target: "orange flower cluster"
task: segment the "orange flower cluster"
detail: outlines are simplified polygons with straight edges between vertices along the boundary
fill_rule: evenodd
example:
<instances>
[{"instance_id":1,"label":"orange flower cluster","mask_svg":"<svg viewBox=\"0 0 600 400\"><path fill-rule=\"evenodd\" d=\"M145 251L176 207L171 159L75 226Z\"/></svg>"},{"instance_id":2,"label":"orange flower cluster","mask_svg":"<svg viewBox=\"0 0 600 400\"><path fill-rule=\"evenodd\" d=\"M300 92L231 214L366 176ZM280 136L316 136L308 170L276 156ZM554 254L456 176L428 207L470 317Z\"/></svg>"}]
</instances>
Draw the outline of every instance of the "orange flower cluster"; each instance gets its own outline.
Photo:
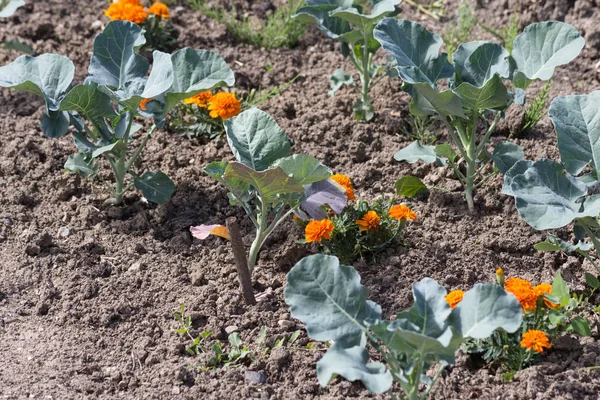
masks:
<instances>
[{"instance_id":1,"label":"orange flower cluster","mask_svg":"<svg viewBox=\"0 0 600 400\"><path fill-rule=\"evenodd\" d=\"M184 104L196 104L198 107L203 108L207 108L208 104L209 101L212 96L212 95L211 91L205 91L197 94L184 100Z\"/></svg>"},{"instance_id":2,"label":"orange flower cluster","mask_svg":"<svg viewBox=\"0 0 600 400\"><path fill-rule=\"evenodd\" d=\"M381 219L378 214L374 210L370 210L360 219L356 221L361 231L374 231L378 229L380 225Z\"/></svg>"},{"instance_id":3,"label":"orange flower cluster","mask_svg":"<svg viewBox=\"0 0 600 400\"><path fill-rule=\"evenodd\" d=\"M208 109L211 118L216 118L220 117L223 121L237 115L241 112L241 105L240 101L236 98L235 94L226 92L219 92L212 96L208 101Z\"/></svg>"},{"instance_id":4,"label":"orange flower cluster","mask_svg":"<svg viewBox=\"0 0 600 400\"><path fill-rule=\"evenodd\" d=\"M166 19L170 17L170 12L167 6L163 3L157 2L151 5L146 11L139 0L119 0L115 2L112 2L106 10L104 10L104 14L112 20L124 20L133 22L137 24L141 24L145 22L149 13Z\"/></svg>"},{"instance_id":5,"label":"orange flower cluster","mask_svg":"<svg viewBox=\"0 0 600 400\"><path fill-rule=\"evenodd\" d=\"M523 334L521 343L519 344L523 347L540 353L544 351L544 348L548 349L552 348L550 342L547 336L543 331L537 330L529 330Z\"/></svg>"},{"instance_id":6,"label":"orange flower cluster","mask_svg":"<svg viewBox=\"0 0 600 400\"><path fill-rule=\"evenodd\" d=\"M356 198L354 194L352 183L349 177L345 175L341 174L336 174L330 177L333 180L341 186L346 190L347 198L349 200L356 200Z\"/></svg>"},{"instance_id":7,"label":"orange flower cluster","mask_svg":"<svg viewBox=\"0 0 600 400\"><path fill-rule=\"evenodd\" d=\"M417 220L416 214L408 207L404 205L393 205L389 210L389 217L399 220L403 219L406 220Z\"/></svg>"},{"instance_id":8,"label":"orange flower cluster","mask_svg":"<svg viewBox=\"0 0 600 400\"><path fill-rule=\"evenodd\" d=\"M313 220L308 223L305 228L306 242L320 242L324 239L330 239L334 228L332 221L328 219L324 219L322 220Z\"/></svg>"},{"instance_id":9,"label":"orange flower cluster","mask_svg":"<svg viewBox=\"0 0 600 400\"><path fill-rule=\"evenodd\" d=\"M465 294L465 292L461 290L454 290L447 294L445 298L446 301L453 310L462 300Z\"/></svg>"},{"instance_id":10,"label":"orange flower cluster","mask_svg":"<svg viewBox=\"0 0 600 400\"><path fill-rule=\"evenodd\" d=\"M505 290L510 293L514 294L525 311L532 311L536 309L538 299L545 294L549 294L553 291L551 285L543 283L534 287L528 280L511 277L505 280ZM545 304L550 308L557 308L560 306L544 299Z\"/></svg>"}]
</instances>

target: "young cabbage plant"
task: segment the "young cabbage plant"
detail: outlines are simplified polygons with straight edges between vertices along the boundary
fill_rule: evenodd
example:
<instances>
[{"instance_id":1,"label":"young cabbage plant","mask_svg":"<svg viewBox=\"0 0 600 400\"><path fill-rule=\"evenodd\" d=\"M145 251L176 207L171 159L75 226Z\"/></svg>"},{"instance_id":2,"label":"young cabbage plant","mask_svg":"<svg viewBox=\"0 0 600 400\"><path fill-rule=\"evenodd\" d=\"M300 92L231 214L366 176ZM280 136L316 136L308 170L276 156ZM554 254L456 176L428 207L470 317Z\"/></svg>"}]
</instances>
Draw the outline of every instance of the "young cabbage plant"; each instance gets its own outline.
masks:
<instances>
[{"instance_id":1,"label":"young cabbage plant","mask_svg":"<svg viewBox=\"0 0 600 400\"><path fill-rule=\"evenodd\" d=\"M600 136L600 91L595 91L589 94L581 95L558 96L553 100L549 109L549 116L556 130L561 163L548 159L541 159L536 161L522 160L516 163L505 175L502 193L515 197L517 209L520 215L529 225L539 230L556 229L574 223L574 235L578 242L574 244L564 242L558 238L550 236L548 241L537 245L536 248L543 250L577 252L587 257L600 274L600 269L591 256L592 246L596 251L596 259L600 254L600 193L600 148L597 141ZM584 242L586 236L590 239L591 245Z\"/></svg>"},{"instance_id":2,"label":"young cabbage plant","mask_svg":"<svg viewBox=\"0 0 600 400\"><path fill-rule=\"evenodd\" d=\"M425 278L413 286L414 305L409 310L398 313L394 321L381 320L381 306L366 299L367 290L360 282L360 277L353 267L341 265L336 257L319 254L307 257L296 264L288 274L284 294L286 302L291 307L291 315L304 323L308 334L314 340L333 343L321 360L317 364L317 377L322 386L326 386L335 376L339 375L351 381L361 380L369 391L376 393L390 392L394 382L401 386L407 400L425 399L445 367L454 363L455 352L466 338L481 339L489 337L495 330L502 329L507 332L514 332L521 326L522 308L515 296L504 291L501 286L494 284L478 284L465 294L461 302L452 310L446 300L447 290L431 279ZM367 344L376 352L383 362L369 362L369 351ZM434 378L430 378L425 374L432 366L440 364ZM422 383L426 390L420 394L419 387Z\"/></svg>"},{"instance_id":3,"label":"young cabbage plant","mask_svg":"<svg viewBox=\"0 0 600 400\"><path fill-rule=\"evenodd\" d=\"M172 54L155 51L153 67L148 76L149 64L146 58L135 52L145 43L143 30L134 23L123 21L111 21L96 38L87 77L83 83L73 86L74 64L66 57L53 54L44 54L37 57L21 56L12 63L0 68L0 86L31 92L45 99L45 110L41 120L42 131L51 138L58 138L68 133L70 126L74 128L72 136L79 152L69 157L64 167L88 177L96 177L99 166L95 160L102 155L111 166L115 180L114 197L106 200L108 204L121 204L124 193L128 187L127 176L131 176L132 183L148 200L159 203L167 201L175 190L174 184L162 171L138 173L134 165L154 131L164 125L165 115L182 100L202 91L221 86L232 85L234 81L233 72L219 55L203 50L182 49ZM145 135L136 135L143 127L133 121L138 116L154 119L154 123Z\"/></svg>"},{"instance_id":4,"label":"young cabbage plant","mask_svg":"<svg viewBox=\"0 0 600 400\"><path fill-rule=\"evenodd\" d=\"M332 174L330 170L310 155L298 154L291 155L291 148L288 138L271 116L256 108L252 108L224 122L227 139L236 159L234 162L212 162L204 168L205 172L226 187L231 205L242 207L256 228L256 236L250 248L247 267L251 272L256 264L258 254L266 239L286 218L295 213L317 219L324 219L327 215L323 206L327 205L335 212L340 213L346 205L347 196L344 188L329 178ZM204 240L211 232L220 235L223 228L218 225L202 225L190 228L194 236Z\"/></svg>"},{"instance_id":5,"label":"young cabbage plant","mask_svg":"<svg viewBox=\"0 0 600 400\"><path fill-rule=\"evenodd\" d=\"M450 166L464 187L466 199L470 213L474 211L473 192L497 171L504 173L517 161L523 158L523 151L514 144L506 143L495 149L492 153L488 152L488 141L507 108L514 102L523 105L525 98L525 90L533 81L550 79L556 67L569 63L578 55L584 45L584 40L575 28L562 22L544 22L530 25L515 39L512 54L498 44L480 41L460 44L453 56L453 65L448 61L446 53L440 53L442 39L422 26L410 21L387 18L378 23L374 31L374 36L385 50L395 58L397 75L404 81L403 90L411 95L410 112L417 117L429 117L442 121L449 133L452 145L425 146L415 142L395 154L395 159L399 161L415 162L419 160ZM445 90L437 87L442 79L448 79L448 86ZM487 166L493 162L496 168L486 176ZM508 92L507 83L514 88L514 92Z\"/></svg>"},{"instance_id":6,"label":"young cabbage plant","mask_svg":"<svg viewBox=\"0 0 600 400\"><path fill-rule=\"evenodd\" d=\"M372 89L384 75L384 67L373 65L372 58L380 46L374 38L373 33L375 27L379 21L388 16L393 16L401 11L395 7L402 0L373 0L365 1L343 0L307 0L306 5L298 10L295 16L302 19L316 21L318 28L331 38L340 40L343 57L349 57L358 72L361 81L360 88L360 98L354 106L355 119L369 121L375 116L371 98L369 94ZM345 84L355 86L351 75L346 75L342 69L337 69L331 77L331 96ZM370 14L366 13L369 4Z\"/></svg>"}]
</instances>

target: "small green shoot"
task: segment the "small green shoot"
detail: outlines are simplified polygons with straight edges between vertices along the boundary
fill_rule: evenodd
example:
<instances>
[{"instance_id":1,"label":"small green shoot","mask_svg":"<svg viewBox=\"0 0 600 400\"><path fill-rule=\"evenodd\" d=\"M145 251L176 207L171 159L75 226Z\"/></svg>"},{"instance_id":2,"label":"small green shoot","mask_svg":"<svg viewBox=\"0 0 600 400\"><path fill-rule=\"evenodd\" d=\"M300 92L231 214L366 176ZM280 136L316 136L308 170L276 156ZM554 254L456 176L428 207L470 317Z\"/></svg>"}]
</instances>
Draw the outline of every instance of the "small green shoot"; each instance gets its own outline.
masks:
<instances>
[{"instance_id":1,"label":"small green shoot","mask_svg":"<svg viewBox=\"0 0 600 400\"><path fill-rule=\"evenodd\" d=\"M518 7L516 7L509 21L509 25L499 30L495 29L489 26L484 24L479 24L483 29L497 38L502 41L503 46L507 49L509 53L512 53L514 41L521 31L521 23L518 17L519 12Z\"/></svg>"},{"instance_id":2,"label":"small green shoot","mask_svg":"<svg viewBox=\"0 0 600 400\"><path fill-rule=\"evenodd\" d=\"M191 340L190 344L186 346L186 351L189 355L193 356L201 354L207 352L201 346L205 341L208 337L212 335L212 332L208 331L203 332L198 336L195 339L190 332L192 328L192 322L191 317L186 315L185 306L182 302L179 312L176 312L174 315L175 320L179 323L179 328L172 331L181 335L186 336Z\"/></svg>"},{"instance_id":3,"label":"small green shoot","mask_svg":"<svg viewBox=\"0 0 600 400\"><path fill-rule=\"evenodd\" d=\"M410 115L405 121L408 126L404 126L401 130L402 135L413 141L417 140L424 145L433 145L441 134L441 129L438 125L439 123L434 119L423 116L416 116Z\"/></svg>"},{"instance_id":4,"label":"small green shoot","mask_svg":"<svg viewBox=\"0 0 600 400\"><path fill-rule=\"evenodd\" d=\"M514 137L522 137L533 129L541 119L547 113L547 102L549 98L549 94L551 85L551 80L548 80L544 86L541 92L534 97L527 106L525 110L524 122L522 127Z\"/></svg>"},{"instance_id":5,"label":"small green shoot","mask_svg":"<svg viewBox=\"0 0 600 400\"><path fill-rule=\"evenodd\" d=\"M469 4L467 0L462 0L458 7L457 18L454 24L450 24L442 36L444 42L446 46L446 52L450 55L454 54L459 45L466 42L470 39L472 31L477 26L478 21L474 14L473 9Z\"/></svg>"}]
</instances>

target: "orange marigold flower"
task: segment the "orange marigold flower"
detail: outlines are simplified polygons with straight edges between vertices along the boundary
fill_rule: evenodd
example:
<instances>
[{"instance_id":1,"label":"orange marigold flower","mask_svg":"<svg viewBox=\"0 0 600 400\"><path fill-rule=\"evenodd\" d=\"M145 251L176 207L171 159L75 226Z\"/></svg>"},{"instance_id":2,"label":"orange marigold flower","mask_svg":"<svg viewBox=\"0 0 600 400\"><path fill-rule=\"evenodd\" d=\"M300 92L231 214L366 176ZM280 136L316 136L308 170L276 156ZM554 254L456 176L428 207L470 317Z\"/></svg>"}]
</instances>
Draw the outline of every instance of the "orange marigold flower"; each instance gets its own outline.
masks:
<instances>
[{"instance_id":1,"label":"orange marigold flower","mask_svg":"<svg viewBox=\"0 0 600 400\"><path fill-rule=\"evenodd\" d=\"M538 299L541 295L544 299L544 302L547 307L551 309L556 309L560 307L560 305L552 302L546 299L544 295L547 294L551 294L552 292L552 285L551 285L547 283L543 283L533 287L534 292L535 292Z\"/></svg>"},{"instance_id":2,"label":"orange marigold flower","mask_svg":"<svg viewBox=\"0 0 600 400\"><path fill-rule=\"evenodd\" d=\"M137 24L141 24L147 19L147 13L138 1L130 0L120 0L120 1L111 3L108 8L109 9L104 10L104 14L112 20L124 20L133 22Z\"/></svg>"},{"instance_id":3,"label":"orange marigold flower","mask_svg":"<svg viewBox=\"0 0 600 400\"><path fill-rule=\"evenodd\" d=\"M208 102L212 96L212 95L211 91L206 91L198 93L197 94L184 100L184 104L195 104L199 107L202 108L206 108L208 104Z\"/></svg>"},{"instance_id":4,"label":"orange marigold flower","mask_svg":"<svg viewBox=\"0 0 600 400\"><path fill-rule=\"evenodd\" d=\"M208 109L210 112L210 118L217 118L219 117L223 120L225 120L235 116L241 112L241 104L239 100L237 100L235 94L226 92L219 92L209 98L208 102L209 104Z\"/></svg>"},{"instance_id":5,"label":"orange marigold flower","mask_svg":"<svg viewBox=\"0 0 600 400\"><path fill-rule=\"evenodd\" d=\"M461 290L455 290L448 293L445 297L446 301L453 310L462 300L464 296L465 292Z\"/></svg>"},{"instance_id":6,"label":"orange marigold flower","mask_svg":"<svg viewBox=\"0 0 600 400\"><path fill-rule=\"evenodd\" d=\"M341 174L336 174L329 177L345 189L347 194L347 199L350 200L356 200L351 180L348 176Z\"/></svg>"},{"instance_id":7,"label":"orange marigold flower","mask_svg":"<svg viewBox=\"0 0 600 400\"><path fill-rule=\"evenodd\" d=\"M159 2L156 2L147 9L147 13L152 14L153 14L162 18L167 19L170 17L170 12L168 6L163 3Z\"/></svg>"},{"instance_id":8,"label":"orange marigold flower","mask_svg":"<svg viewBox=\"0 0 600 400\"><path fill-rule=\"evenodd\" d=\"M380 224L381 219L375 211L370 210L360 219L356 221L361 231L373 231L377 230Z\"/></svg>"},{"instance_id":9,"label":"orange marigold flower","mask_svg":"<svg viewBox=\"0 0 600 400\"><path fill-rule=\"evenodd\" d=\"M398 220L402 219L407 220L417 220L416 214L408 207L404 205L393 205L389 210L389 215L390 217Z\"/></svg>"},{"instance_id":10,"label":"orange marigold flower","mask_svg":"<svg viewBox=\"0 0 600 400\"><path fill-rule=\"evenodd\" d=\"M524 279L511 277L506 280L505 285L505 290L515 295L525 312L526 311L531 311L536 309L537 296L530 282Z\"/></svg>"},{"instance_id":11,"label":"orange marigold flower","mask_svg":"<svg viewBox=\"0 0 600 400\"><path fill-rule=\"evenodd\" d=\"M152 102L152 98L147 98L149 99L144 99L140 102L139 107L141 110L146 111L146 106L151 100Z\"/></svg>"},{"instance_id":12,"label":"orange marigold flower","mask_svg":"<svg viewBox=\"0 0 600 400\"><path fill-rule=\"evenodd\" d=\"M321 220L312 220L307 224L305 228L306 242L321 242L322 239L331 239L331 234L334 230L334 226L331 220L327 219Z\"/></svg>"},{"instance_id":13,"label":"orange marigold flower","mask_svg":"<svg viewBox=\"0 0 600 400\"><path fill-rule=\"evenodd\" d=\"M549 340L547 336L543 331L537 330L529 330L523 334L522 339L520 343L521 346L539 353L543 352L545 348L550 349L551 345Z\"/></svg>"}]
</instances>

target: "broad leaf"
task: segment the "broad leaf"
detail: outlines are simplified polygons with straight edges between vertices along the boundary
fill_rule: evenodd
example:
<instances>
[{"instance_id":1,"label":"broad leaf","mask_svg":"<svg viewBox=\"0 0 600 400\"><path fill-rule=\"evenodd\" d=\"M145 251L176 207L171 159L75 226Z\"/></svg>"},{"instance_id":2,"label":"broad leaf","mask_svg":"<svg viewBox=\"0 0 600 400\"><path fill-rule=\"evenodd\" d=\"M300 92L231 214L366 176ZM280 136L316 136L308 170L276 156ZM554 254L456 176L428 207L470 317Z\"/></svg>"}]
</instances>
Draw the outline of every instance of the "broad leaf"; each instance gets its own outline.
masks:
<instances>
[{"instance_id":1,"label":"broad leaf","mask_svg":"<svg viewBox=\"0 0 600 400\"><path fill-rule=\"evenodd\" d=\"M394 321L388 327L388 334L384 339L385 345L391 350L399 354L417 355L426 362L426 367L431 364L431 360L442 360L450 364L454 364L455 359L454 355L461 342L461 336L453 331L451 327L447 327L443 333L436 337L403 328L401 321Z\"/></svg>"},{"instance_id":2,"label":"broad leaf","mask_svg":"<svg viewBox=\"0 0 600 400\"><path fill-rule=\"evenodd\" d=\"M567 305L570 297L569 289L566 283L562 277L559 270L557 272L552 283L552 290L551 295L559 300L560 304L563 305Z\"/></svg>"},{"instance_id":3,"label":"broad leaf","mask_svg":"<svg viewBox=\"0 0 600 400\"><path fill-rule=\"evenodd\" d=\"M414 142L394 154L394 159L398 161L405 161L410 163L414 163L421 160L427 163L432 163L436 161L437 157L435 150L435 146L425 146L421 145L418 141L414 141Z\"/></svg>"},{"instance_id":4,"label":"broad leaf","mask_svg":"<svg viewBox=\"0 0 600 400\"><path fill-rule=\"evenodd\" d=\"M556 67L571 62L581 51L585 45L585 41L574 27L566 23L555 21L530 24L514 41L512 55L518 71L524 75L528 80L547 80L551 78ZM523 82L516 87L524 88L526 82Z\"/></svg>"},{"instance_id":5,"label":"broad leaf","mask_svg":"<svg viewBox=\"0 0 600 400\"><path fill-rule=\"evenodd\" d=\"M414 304L408 312L403 312L398 314L397 320L408 317L408 320L419 327L419 332L427 336L434 337L438 337L442 335L448 326L446 321L452 310L445 299L447 293L446 289L430 278L425 278L413 285L412 291L413 291Z\"/></svg>"},{"instance_id":6,"label":"broad leaf","mask_svg":"<svg viewBox=\"0 0 600 400\"><path fill-rule=\"evenodd\" d=\"M365 320L378 320L381 316L381 308L377 305L366 300L367 289L360 284L360 277L353 267L340 265L336 257L317 254L305 258L298 262L286 276L287 284L284 290L285 301L291 307L291 315L303 322L310 337L319 341L325 341L332 340L348 347L359 345L366 329Z\"/></svg>"},{"instance_id":7,"label":"broad leaf","mask_svg":"<svg viewBox=\"0 0 600 400\"><path fill-rule=\"evenodd\" d=\"M345 189L331 179L325 179L305 186L305 192L300 203L300 205L312 219L321 220L329 217L328 213L322 207L327 204L336 214L340 214L347 204L347 194ZM300 210L296 210L302 219L307 219Z\"/></svg>"},{"instance_id":8,"label":"broad leaf","mask_svg":"<svg viewBox=\"0 0 600 400\"><path fill-rule=\"evenodd\" d=\"M361 32L366 33L370 36L376 23L385 16L394 13L396 10L395 5L401 2L401 0L379 0L374 6L371 13L367 15L362 13L354 7L348 8L342 8L335 10L330 13L330 16L334 18L339 18L348 22L358 28Z\"/></svg>"},{"instance_id":9,"label":"broad leaf","mask_svg":"<svg viewBox=\"0 0 600 400\"><path fill-rule=\"evenodd\" d=\"M70 117L68 113L63 111L54 111L50 110L42 115L41 120L41 128L45 135L51 138L58 138L64 136L68 132L70 121Z\"/></svg>"},{"instance_id":10,"label":"broad leaf","mask_svg":"<svg viewBox=\"0 0 600 400\"><path fill-rule=\"evenodd\" d=\"M591 336L591 329L589 325L589 322L583 317L578 316L578 317L573 318L573 319L570 324L574 332L575 332L581 336Z\"/></svg>"},{"instance_id":11,"label":"broad leaf","mask_svg":"<svg viewBox=\"0 0 600 400\"><path fill-rule=\"evenodd\" d=\"M3 48L6 50L13 50L30 55L34 55L34 51L32 47L28 44L17 39L14 39L10 40L4 40L3 43Z\"/></svg>"},{"instance_id":12,"label":"broad leaf","mask_svg":"<svg viewBox=\"0 0 600 400\"><path fill-rule=\"evenodd\" d=\"M586 272L584 275L585 277L586 283L593 289L600 289L600 280L595 276L591 274Z\"/></svg>"},{"instance_id":13,"label":"broad leaf","mask_svg":"<svg viewBox=\"0 0 600 400\"><path fill-rule=\"evenodd\" d=\"M397 195L401 196L412 197L418 196L419 194L426 193L429 191L427 187L419 178L412 176L405 176L396 181L395 186L396 191Z\"/></svg>"},{"instance_id":14,"label":"broad leaf","mask_svg":"<svg viewBox=\"0 0 600 400\"><path fill-rule=\"evenodd\" d=\"M332 174L329 168L320 163L317 159L310 155L302 154L296 154L291 156L280 158L273 165L273 167L279 167L289 176L302 185L306 185L329 178Z\"/></svg>"},{"instance_id":15,"label":"broad leaf","mask_svg":"<svg viewBox=\"0 0 600 400\"><path fill-rule=\"evenodd\" d=\"M338 90L344 85L355 86L354 81L351 75L346 75L343 69L340 68L335 71L330 78L330 89L329 94L332 98Z\"/></svg>"},{"instance_id":16,"label":"broad leaf","mask_svg":"<svg viewBox=\"0 0 600 400\"><path fill-rule=\"evenodd\" d=\"M563 167L559 164L547 159L540 159L518 174L511 173L522 161L509 170L510 188L510 194L516 198L516 206L521 217L529 224L539 230L560 228L572 222L575 218L594 217L600 214L600 199L598 195L589 196L584 201L583 196L587 195L587 186L571 176L564 173Z\"/></svg>"},{"instance_id":17,"label":"broad leaf","mask_svg":"<svg viewBox=\"0 0 600 400\"><path fill-rule=\"evenodd\" d=\"M423 83L418 83L412 86L413 94L410 104L410 113L416 116L425 116L438 115L443 118L451 116L466 118L465 114L463 113L462 102L460 98L450 90L439 92L427 84Z\"/></svg>"},{"instance_id":18,"label":"broad leaf","mask_svg":"<svg viewBox=\"0 0 600 400\"><path fill-rule=\"evenodd\" d=\"M485 83L483 87L478 87L466 82L462 83L452 91L462 100L462 106L470 110L484 110L488 109L503 110L507 108L509 98L507 89L498 75L495 75Z\"/></svg>"},{"instance_id":19,"label":"broad leaf","mask_svg":"<svg viewBox=\"0 0 600 400\"><path fill-rule=\"evenodd\" d=\"M271 116L255 107L241 113L237 116L224 121L225 130L227 135L228 142L237 160L247 166L257 171L263 171L270 167L275 161L290 154L291 148L288 138Z\"/></svg>"},{"instance_id":20,"label":"broad leaf","mask_svg":"<svg viewBox=\"0 0 600 400\"><path fill-rule=\"evenodd\" d=\"M499 170L501 174L505 174L509 169L519 161L524 159L524 153L521 147L513 143L504 141L500 145L496 146L492 154L489 154L490 158L493 160L495 167Z\"/></svg>"},{"instance_id":21,"label":"broad leaf","mask_svg":"<svg viewBox=\"0 0 600 400\"><path fill-rule=\"evenodd\" d=\"M23 0L6 0L9 2L5 2L3 7L0 10L0 18L6 18L11 16L15 13L17 9L25 5L25 1ZM1 5L3 3L1 2L0 2Z\"/></svg>"},{"instance_id":22,"label":"broad leaf","mask_svg":"<svg viewBox=\"0 0 600 400\"><path fill-rule=\"evenodd\" d=\"M60 106L60 110L65 111L75 111L80 114L84 114L91 120L95 120L104 117L116 117L117 115L111 103L111 98L107 95L98 89L96 84L92 83L85 85L77 85L62 99Z\"/></svg>"},{"instance_id":23,"label":"broad leaf","mask_svg":"<svg viewBox=\"0 0 600 400\"><path fill-rule=\"evenodd\" d=\"M578 241L578 243L574 245L548 233L546 241L535 244L534 247L536 250L543 251L563 251L567 253L571 253L576 252L582 254L586 253L593 249L593 245L590 243L586 243L582 241Z\"/></svg>"},{"instance_id":24,"label":"broad leaf","mask_svg":"<svg viewBox=\"0 0 600 400\"><path fill-rule=\"evenodd\" d=\"M161 171L155 172L145 172L143 175L134 177L134 186L141 191L144 197L148 200L157 203L164 203L170 199L175 190L175 185L171 179Z\"/></svg>"},{"instance_id":25,"label":"broad leaf","mask_svg":"<svg viewBox=\"0 0 600 400\"><path fill-rule=\"evenodd\" d=\"M139 81L148 73L149 63L147 59L135 52L146 42L143 29L136 24L128 21L115 20L108 23L103 32L98 35L95 40L93 53L88 71L90 75L89 80L116 90L125 88L128 83ZM123 100L127 99L136 94L140 94L144 87L139 87L134 90L128 90L130 96L124 96Z\"/></svg>"},{"instance_id":26,"label":"broad leaf","mask_svg":"<svg viewBox=\"0 0 600 400\"><path fill-rule=\"evenodd\" d=\"M384 364L377 362L368 363L369 357L369 351L363 346L357 346L345 348L336 342L317 363L317 376L322 387L325 387L337 374L352 382L360 380L370 392L377 393L382 393L386 392L391 388L393 381L392 375L386 368Z\"/></svg>"},{"instance_id":27,"label":"broad leaf","mask_svg":"<svg viewBox=\"0 0 600 400\"><path fill-rule=\"evenodd\" d=\"M314 20L317 24L318 28L328 35L330 38L336 39L345 33L352 31L350 24L346 21L339 18L331 17L330 12L339 8L345 9L353 6L353 0L307 0L306 5L298 9L294 17L304 21L309 21Z\"/></svg>"},{"instance_id":28,"label":"broad leaf","mask_svg":"<svg viewBox=\"0 0 600 400\"><path fill-rule=\"evenodd\" d=\"M504 180L501 193L506 195L515 196L511 188L512 182L515 176L521 175L526 171L533 165L533 161L529 160L522 160L516 162L508 171L504 173Z\"/></svg>"},{"instance_id":29,"label":"broad leaf","mask_svg":"<svg viewBox=\"0 0 600 400\"><path fill-rule=\"evenodd\" d=\"M255 171L243 164L235 162L231 162L227 167L224 177L225 181L229 181L232 179L240 180L254 187L258 192L263 202L272 202L276 200L276 196L282 194L303 193L305 188L292 178L291 178L280 168L275 168L263 171Z\"/></svg>"},{"instance_id":30,"label":"broad leaf","mask_svg":"<svg viewBox=\"0 0 600 400\"><path fill-rule=\"evenodd\" d=\"M474 86L480 88L484 87L488 81L497 75L502 78L508 78L510 75L510 64L508 58L510 55L508 51L498 44L492 43L482 43L474 50L464 62L461 69L456 73L460 75L461 81L469 83Z\"/></svg>"},{"instance_id":31,"label":"broad leaf","mask_svg":"<svg viewBox=\"0 0 600 400\"><path fill-rule=\"evenodd\" d=\"M552 102L549 109L549 115L556 129L558 140L558 145L562 161L567 171L574 175L579 175L590 162L596 171L600 170L600 91L595 91L589 94L582 95L558 96Z\"/></svg>"},{"instance_id":32,"label":"broad leaf","mask_svg":"<svg viewBox=\"0 0 600 400\"><path fill-rule=\"evenodd\" d=\"M512 294L508 293L500 286L496 284L476 284L472 289L466 292L461 302L455 307L450 316L450 322L463 337L468 337L476 339L484 339L490 336L495 330L500 328L507 332L511 333L516 331L520 328L522 320L522 308L516 297Z\"/></svg>"},{"instance_id":33,"label":"broad leaf","mask_svg":"<svg viewBox=\"0 0 600 400\"><path fill-rule=\"evenodd\" d=\"M65 163L64 168L74 172L78 172L84 176L90 176L96 174L96 168L92 162L87 162L85 153L76 153L76 154L69 156Z\"/></svg>"},{"instance_id":34,"label":"broad leaf","mask_svg":"<svg viewBox=\"0 0 600 400\"><path fill-rule=\"evenodd\" d=\"M396 69L400 77L407 83L426 83L433 86L440 79L449 78L453 75L454 69L448 61L445 53L440 54L440 49L444 41L437 35L426 30L422 25L406 20L397 20L393 18L386 18L378 23L374 31L374 38L380 42L382 47L396 59L397 64Z\"/></svg>"}]
</instances>

